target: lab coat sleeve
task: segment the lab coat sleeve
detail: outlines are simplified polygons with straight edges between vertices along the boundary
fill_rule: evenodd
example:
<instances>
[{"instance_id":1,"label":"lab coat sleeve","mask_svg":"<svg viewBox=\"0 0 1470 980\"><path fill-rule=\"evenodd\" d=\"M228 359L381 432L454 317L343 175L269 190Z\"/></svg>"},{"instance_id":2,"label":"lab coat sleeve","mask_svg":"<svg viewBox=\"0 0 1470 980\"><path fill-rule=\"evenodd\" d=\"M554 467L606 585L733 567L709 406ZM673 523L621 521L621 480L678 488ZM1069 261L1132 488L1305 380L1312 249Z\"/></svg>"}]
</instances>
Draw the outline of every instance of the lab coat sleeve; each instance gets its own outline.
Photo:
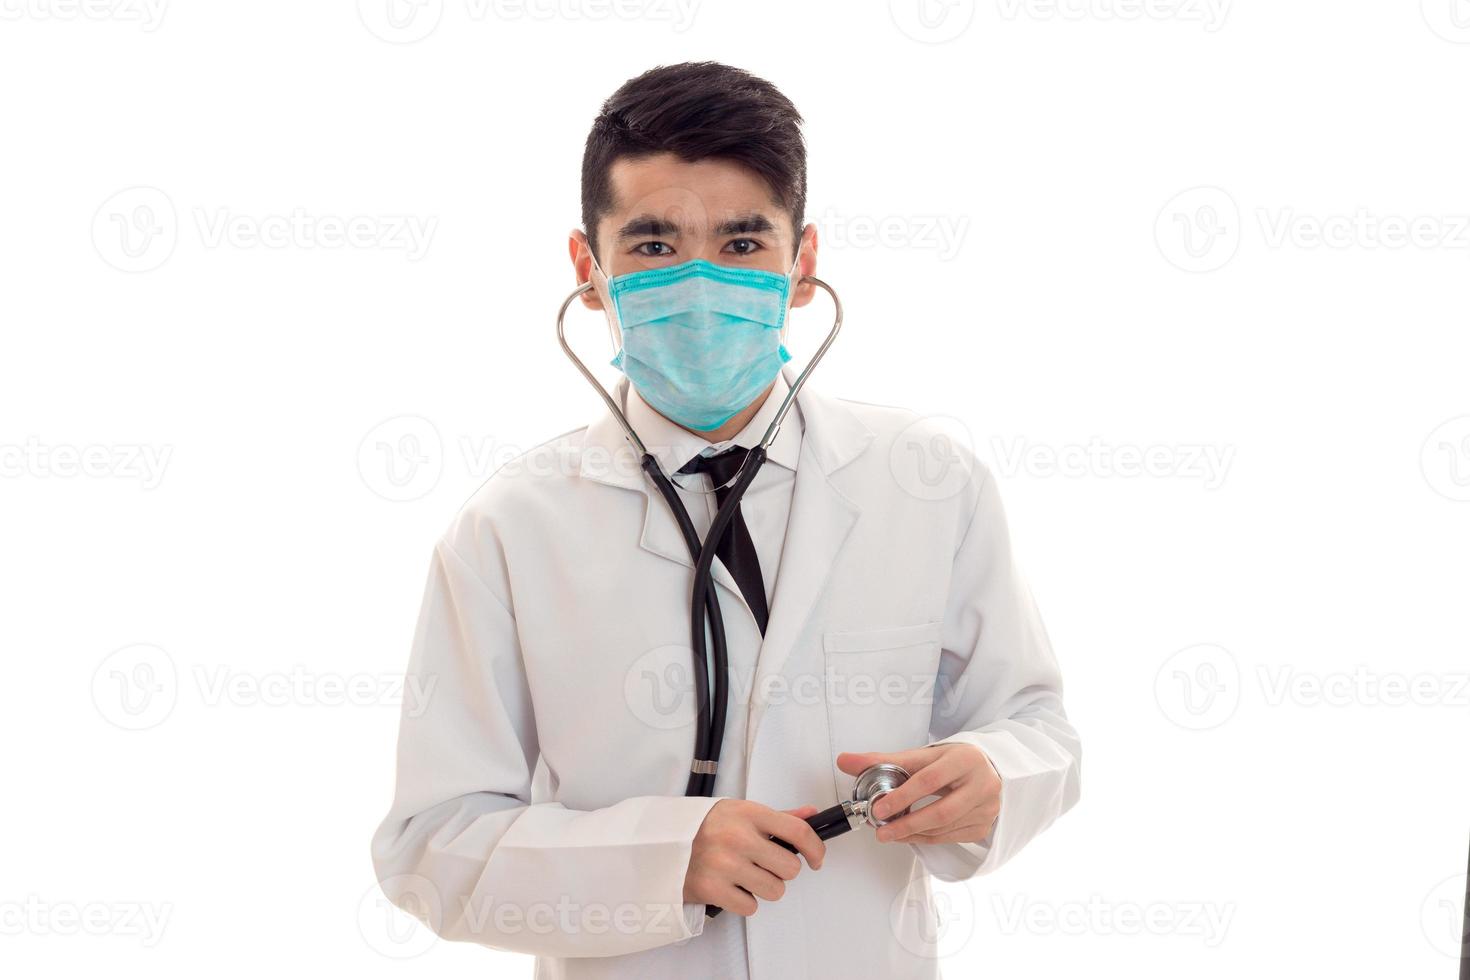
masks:
<instances>
[{"instance_id":1,"label":"lab coat sleeve","mask_svg":"<svg viewBox=\"0 0 1470 980\"><path fill-rule=\"evenodd\" d=\"M1077 802L1080 794L1081 740L1064 713L1060 670L1036 606L1014 559L1003 507L990 472L977 461L975 472L976 496L972 516L957 548L944 620L942 651L933 707L930 744L965 743L982 749L1002 780L1000 813L989 837L979 843L911 844L930 873L951 882L995 871Z\"/></svg>"},{"instance_id":2,"label":"lab coat sleeve","mask_svg":"<svg viewBox=\"0 0 1470 980\"><path fill-rule=\"evenodd\" d=\"M511 609L446 539L436 547L411 653L404 703L400 719L395 800L370 843L375 871L385 895L443 937L522 953L559 957L590 957L631 953L686 939L703 931L704 907L683 902L683 885L694 836L717 798L633 797L596 811L575 811L553 802L531 804L531 785L539 750L533 707Z\"/></svg>"}]
</instances>

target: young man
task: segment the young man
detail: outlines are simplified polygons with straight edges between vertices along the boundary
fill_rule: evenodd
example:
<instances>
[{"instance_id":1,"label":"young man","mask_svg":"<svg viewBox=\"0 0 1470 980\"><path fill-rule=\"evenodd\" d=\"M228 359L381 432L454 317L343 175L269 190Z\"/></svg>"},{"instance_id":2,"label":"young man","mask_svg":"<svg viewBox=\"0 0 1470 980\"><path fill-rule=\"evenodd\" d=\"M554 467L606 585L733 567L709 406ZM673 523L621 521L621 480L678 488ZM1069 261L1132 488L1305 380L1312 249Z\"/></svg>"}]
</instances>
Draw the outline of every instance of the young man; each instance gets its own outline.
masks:
<instances>
[{"instance_id":1,"label":"young man","mask_svg":"<svg viewBox=\"0 0 1470 980\"><path fill-rule=\"evenodd\" d=\"M435 550L409 668L434 696L401 718L396 799L371 844L383 891L443 936L537 955L537 976L654 978L935 977L936 927L928 876L954 881L998 868L1078 800L1080 743L1062 708L1060 674L1035 607L1015 568L994 480L960 445L948 448L961 479L937 480L924 454L939 432L912 412L831 398L809 386L802 389L716 553L715 582L728 639L730 705L712 797L686 797L694 735L688 608L692 563L678 526L610 412L537 448L492 476L455 519ZM794 379L783 346L789 309L811 303L819 242L804 220L805 155L796 108L769 83L728 66L704 63L658 68L628 82L605 103L586 144L582 181L584 227L568 244L585 305L607 312L622 378L614 394L634 429L677 484L702 540L728 481L761 438ZM884 760L913 774L877 808L880 818L933 798L875 832L865 827L823 843L802 818L850 797L857 773Z\"/></svg>"}]
</instances>

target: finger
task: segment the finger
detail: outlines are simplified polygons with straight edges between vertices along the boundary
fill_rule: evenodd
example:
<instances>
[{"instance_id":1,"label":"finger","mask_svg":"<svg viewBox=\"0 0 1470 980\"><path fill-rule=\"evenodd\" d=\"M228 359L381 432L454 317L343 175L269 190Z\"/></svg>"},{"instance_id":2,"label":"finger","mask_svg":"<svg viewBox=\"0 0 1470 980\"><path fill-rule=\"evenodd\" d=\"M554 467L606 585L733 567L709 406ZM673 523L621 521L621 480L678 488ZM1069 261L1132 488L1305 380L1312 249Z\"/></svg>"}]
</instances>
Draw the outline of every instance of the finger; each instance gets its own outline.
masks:
<instances>
[{"instance_id":1,"label":"finger","mask_svg":"<svg viewBox=\"0 0 1470 980\"><path fill-rule=\"evenodd\" d=\"M811 868L815 870L820 868L825 855L825 845L806 821L791 815L777 811L771 811L756 818L756 826L767 835L777 837L795 846Z\"/></svg>"},{"instance_id":2,"label":"finger","mask_svg":"<svg viewBox=\"0 0 1470 980\"><path fill-rule=\"evenodd\" d=\"M980 843L990 834L990 828L976 824L947 828L942 832L931 834L917 834L894 841L896 843L930 844L947 843Z\"/></svg>"},{"instance_id":3,"label":"finger","mask_svg":"<svg viewBox=\"0 0 1470 980\"><path fill-rule=\"evenodd\" d=\"M888 842L917 833L940 830L947 826L960 822L963 818L977 810L978 794L963 788L940 797L937 801L912 811L888 824L878 828L876 835L879 841Z\"/></svg>"},{"instance_id":4,"label":"finger","mask_svg":"<svg viewBox=\"0 0 1470 980\"><path fill-rule=\"evenodd\" d=\"M977 809L966 812L956 819L938 827L917 831L914 835L921 836L935 836L955 830L965 826L978 826L983 820L983 812Z\"/></svg>"},{"instance_id":5,"label":"finger","mask_svg":"<svg viewBox=\"0 0 1470 980\"><path fill-rule=\"evenodd\" d=\"M927 765L940 755L943 748L935 746L890 753L866 753L844 752L837 756L836 763L841 771L849 775L857 776L864 770L880 763L889 763L898 765L911 773Z\"/></svg>"},{"instance_id":6,"label":"finger","mask_svg":"<svg viewBox=\"0 0 1470 980\"><path fill-rule=\"evenodd\" d=\"M756 899L748 892L732 883L713 890L716 900L714 904L729 912L743 916L750 916L757 910L758 906Z\"/></svg>"},{"instance_id":7,"label":"finger","mask_svg":"<svg viewBox=\"0 0 1470 980\"><path fill-rule=\"evenodd\" d=\"M912 832L904 832L897 821L887 825L899 829L895 832L889 832L894 842L910 837L922 837L933 836L955 830L962 826L978 824L980 821L976 811L972 811L963 814L957 819L944 824L938 827Z\"/></svg>"},{"instance_id":8,"label":"finger","mask_svg":"<svg viewBox=\"0 0 1470 980\"><path fill-rule=\"evenodd\" d=\"M927 835L939 835L966 825L976 825L983 828L982 837L988 836L1000 813L1000 799L989 793L985 787L962 781L957 788L948 791L935 802L913 811L905 818L893 821L879 830L887 830L889 834L879 834L879 840L895 841L914 834ZM942 821L951 813L957 814L953 819L935 824L935 820Z\"/></svg>"},{"instance_id":9,"label":"finger","mask_svg":"<svg viewBox=\"0 0 1470 980\"><path fill-rule=\"evenodd\" d=\"M764 835L760 835L758 840L742 855L750 862L763 868L781 879L790 880L798 876L802 867L801 861L797 856Z\"/></svg>"},{"instance_id":10,"label":"finger","mask_svg":"<svg viewBox=\"0 0 1470 980\"><path fill-rule=\"evenodd\" d=\"M954 783L969 770L955 754L943 754L928 765L915 771L911 770L910 778L874 804L874 816L879 819L886 819L893 814L901 812L927 796L937 794Z\"/></svg>"},{"instance_id":11,"label":"finger","mask_svg":"<svg viewBox=\"0 0 1470 980\"><path fill-rule=\"evenodd\" d=\"M744 889L758 899L766 901L778 901L785 893L785 881L756 864L747 864L736 873L734 883Z\"/></svg>"}]
</instances>

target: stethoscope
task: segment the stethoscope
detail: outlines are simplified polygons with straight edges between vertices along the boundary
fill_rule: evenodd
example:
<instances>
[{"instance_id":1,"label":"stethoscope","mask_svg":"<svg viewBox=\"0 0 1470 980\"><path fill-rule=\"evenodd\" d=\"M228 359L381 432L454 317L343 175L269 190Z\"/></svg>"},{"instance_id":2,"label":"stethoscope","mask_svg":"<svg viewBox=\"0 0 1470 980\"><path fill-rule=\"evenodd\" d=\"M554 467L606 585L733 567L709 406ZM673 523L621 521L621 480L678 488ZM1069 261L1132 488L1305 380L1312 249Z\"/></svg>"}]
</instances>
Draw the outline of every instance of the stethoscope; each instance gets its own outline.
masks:
<instances>
[{"instance_id":1,"label":"stethoscope","mask_svg":"<svg viewBox=\"0 0 1470 980\"><path fill-rule=\"evenodd\" d=\"M640 457L640 465L669 506L695 565L690 601L690 631L697 716L694 751L685 796L712 796L727 716L728 686L727 639L718 598L712 583L712 567L718 544L728 529L740 500L761 468L785 418L808 377L836 338L844 319L841 301L831 286L811 275L800 278L824 290L833 300L835 317L830 331L806 366L799 372L757 446L750 450L738 471L728 484L729 492L716 513L704 542L700 541L689 514L670 479L628 421L620 406L569 346L564 333L564 316L574 300L595 287L591 280L579 286L562 302L557 318L557 335L561 348L601 398ZM865 822L875 827L883 824L871 815L871 804L908 778L908 773L896 765L880 764L861 772L855 784L853 798L806 819L823 841ZM775 842L794 852L796 847L774 837ZM709 624L709 641L706 645L705 619ZM710 906L709 915L717 914L720 909Z\"/></svg>"}]
</instances>

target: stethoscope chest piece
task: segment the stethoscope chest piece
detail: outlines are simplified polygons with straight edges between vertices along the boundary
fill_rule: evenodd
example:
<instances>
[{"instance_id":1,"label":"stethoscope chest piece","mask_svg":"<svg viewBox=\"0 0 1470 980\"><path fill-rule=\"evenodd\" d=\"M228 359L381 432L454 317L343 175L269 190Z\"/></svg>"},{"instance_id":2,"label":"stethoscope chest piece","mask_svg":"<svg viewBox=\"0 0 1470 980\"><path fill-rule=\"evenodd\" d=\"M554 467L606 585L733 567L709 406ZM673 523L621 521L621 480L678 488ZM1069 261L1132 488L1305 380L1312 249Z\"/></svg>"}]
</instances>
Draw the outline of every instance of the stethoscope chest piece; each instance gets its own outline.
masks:
<instances>
[{"instance_id":1,"label":"stethoscope chest piece","mask_svg":"<svg viewBox=\"0 0 1470 980\"><path fill-rule=\"evenodd\" d=\"M897 813L887 819L879 819L873 816L872 807L878 800L904 783L911 776L903 767L889 763L880 763L866 769L857 777L853 792L853 804L865 821L875 828L885 825L904 813Z\"/></svg>"}]
</instances>

